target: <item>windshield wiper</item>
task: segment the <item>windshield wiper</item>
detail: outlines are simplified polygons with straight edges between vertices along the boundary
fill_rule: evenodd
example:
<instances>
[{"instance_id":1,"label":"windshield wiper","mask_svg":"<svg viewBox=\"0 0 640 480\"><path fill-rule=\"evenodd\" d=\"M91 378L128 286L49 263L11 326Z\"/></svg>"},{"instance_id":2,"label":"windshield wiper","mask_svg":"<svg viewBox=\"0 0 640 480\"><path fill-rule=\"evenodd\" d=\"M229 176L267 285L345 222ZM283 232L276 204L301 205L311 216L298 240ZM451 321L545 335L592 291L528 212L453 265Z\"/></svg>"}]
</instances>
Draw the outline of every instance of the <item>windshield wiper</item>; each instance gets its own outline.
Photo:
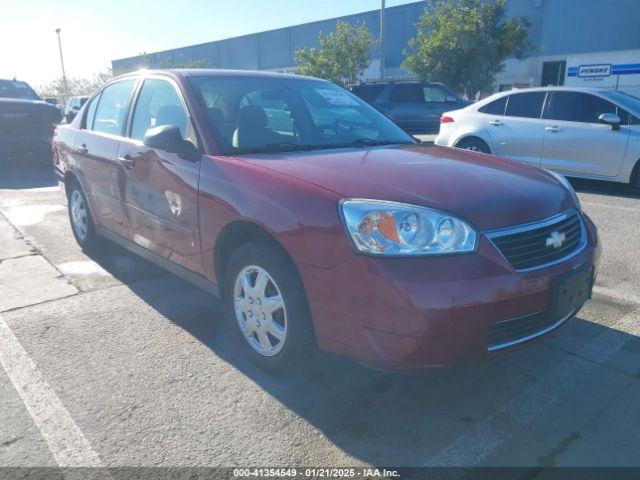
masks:
<instances>
[{"instance_id":1,"label":"windshield wiper","mask_svg":"<svg viewBox=\"0 0 640 480\"><path fill-rule=\"evenodd\" d=\"M273 142L261 146L240 148L235 148L235 153L271 153L291 151L303 151L312 149L315 146L306 145L290 142Z\"/></svg>"},{"instance_id":2,"label":"windshield wiper","mask_svg":"<svg viewBox=\"0 0 640 480\"><path fill-rule=\"evenodd\" d=\"M379 140L375 140L362 138L354 141L343 145L346 146L370 146L387 145L408 144L411 142L401 141Z\"/></svg>"}]
</instances>

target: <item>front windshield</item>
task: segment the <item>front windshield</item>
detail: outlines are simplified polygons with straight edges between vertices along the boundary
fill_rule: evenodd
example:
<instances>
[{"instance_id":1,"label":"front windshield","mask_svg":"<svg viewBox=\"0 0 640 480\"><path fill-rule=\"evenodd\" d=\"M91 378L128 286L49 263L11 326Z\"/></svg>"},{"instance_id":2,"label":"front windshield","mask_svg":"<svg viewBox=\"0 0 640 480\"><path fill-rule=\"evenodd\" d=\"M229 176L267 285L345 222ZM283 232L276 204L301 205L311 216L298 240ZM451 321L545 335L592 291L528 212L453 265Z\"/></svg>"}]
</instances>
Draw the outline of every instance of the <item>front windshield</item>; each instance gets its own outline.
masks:
<instances>
[{"instance_id":1,"label":"front windshield","mask_svg":"<svg viewBox=\"0 0 640 480\"><path fill-rule=\"evenodd\" d=\"M371 106L346 90L331 83L310 79L250 77L192 77L191 81L204 104L209 122L220 143L222 153L227 154L321 149L368 145L405 144L415 143L412 137Z\"/></svg>"},{"instance_id":2,"label":"front windshield","mask_svg":"<svg viewBox=\"0 0 640 480\"><path fill-rule=\"evenodd\" d=\"M632 110L637 114L640 114L640 98L624 92L620 91L608 91L606 95L613 100L627 107Z\"/></svg>"},{"instance_id":3,"label":"front windshield","mask_svg":"<svg viewBox=\"0 0 640 480\"><path fill-rule=\"evenodd\" d=\"M27 83L19 81L0 80L0 98L13 98L31 100L36 100L40 99Z\"/></svg>"}]
</instances>

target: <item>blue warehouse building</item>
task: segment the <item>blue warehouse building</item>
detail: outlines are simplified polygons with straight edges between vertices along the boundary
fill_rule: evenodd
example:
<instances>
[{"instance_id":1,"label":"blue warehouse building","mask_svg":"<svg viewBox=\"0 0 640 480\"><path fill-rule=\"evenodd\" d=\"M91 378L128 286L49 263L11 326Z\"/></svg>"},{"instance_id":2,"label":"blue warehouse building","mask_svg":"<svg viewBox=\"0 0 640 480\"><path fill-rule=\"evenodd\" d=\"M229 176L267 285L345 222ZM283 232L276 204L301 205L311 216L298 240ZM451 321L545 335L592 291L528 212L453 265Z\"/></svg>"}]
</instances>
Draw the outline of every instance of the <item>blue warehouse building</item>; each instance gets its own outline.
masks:
<instances>
[{"instance_id":1,"label":"blue warehouse building","mask_svg":"<svg viewBox=\"0 0 640 480\"><path fill-rule=\"evenodd\" d=\"M496 79L495 90L517 87L558 84L564 84L613 87L640 95L640 0L508 0L508 15L514 17L526 16L532 21L531 38L540 49L532 56L522 61L507 59L505 70ZM303 47L318 47L318 33L332 31L339 19L353 24L365 23L375 37L379 37L380 21L380 10L374 10L353 15L325 20L206 43L146 54L145 58L135 57L113 60L112 65L115 75L146 66L156 68L197 63L211 68L290 71L295 67L295 49ZM385 77L392 79L411 78L411 74L402 70L403 50L407 48L407 43L415 34L415 26L428 3L421 1L385 9ZM380 77L380 48L375 46L371 53L373 61L361 80L374 80Z\"/></svg>"}]
</instances>

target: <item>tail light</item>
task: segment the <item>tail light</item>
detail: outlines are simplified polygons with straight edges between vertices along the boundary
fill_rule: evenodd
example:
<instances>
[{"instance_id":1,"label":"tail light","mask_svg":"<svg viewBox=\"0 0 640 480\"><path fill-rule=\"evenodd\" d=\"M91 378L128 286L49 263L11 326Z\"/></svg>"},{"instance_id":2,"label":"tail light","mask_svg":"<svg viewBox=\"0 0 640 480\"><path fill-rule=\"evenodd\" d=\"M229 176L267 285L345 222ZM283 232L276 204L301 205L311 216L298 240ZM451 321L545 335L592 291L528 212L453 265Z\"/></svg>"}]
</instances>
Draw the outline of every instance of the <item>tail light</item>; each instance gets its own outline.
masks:
<instances>
[{"instance_id":1,"label":"tail light","mask_svg":"<svg viewBox=\"0 0 640 480\"><path fill-rule=\"evenodd\" d=\"M454 119L452 117L448 116L442 116L440 119L440 123L453 123L454 121Z\"/></svg>"},{"instance_id":2,"label":"tail light","mask_svg":"<svg viewBox=\"0 0 640 480\"><path fill-rule=\"evenodd\" d=\"M59 159L57 149L55 143L56 126L54 125L52 129L51 136L51 150L54 164L57 165L59 164Z\"/></svg>"}]
</instances>

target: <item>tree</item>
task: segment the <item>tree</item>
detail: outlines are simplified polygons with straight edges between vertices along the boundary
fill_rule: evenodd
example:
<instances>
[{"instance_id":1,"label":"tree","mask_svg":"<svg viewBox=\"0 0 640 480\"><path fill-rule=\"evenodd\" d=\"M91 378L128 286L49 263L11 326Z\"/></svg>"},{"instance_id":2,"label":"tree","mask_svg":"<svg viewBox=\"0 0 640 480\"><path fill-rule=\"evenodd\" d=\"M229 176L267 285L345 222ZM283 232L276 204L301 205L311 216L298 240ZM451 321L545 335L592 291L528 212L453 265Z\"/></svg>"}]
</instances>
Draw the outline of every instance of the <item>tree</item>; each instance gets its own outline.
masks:
<instances>
[{"instance_id":1,"label":"tree","mask_svg":"<svg viewBox=\"0 0 640 480\"><path fill-rule=\"evenodd\" d=\"M521 60L530 52L536 49L529 39L529 30L532 24L527 17L505 19L506 0L485 1L481 0L461 0L455 2L431 0L418 24L416 37L409 41L410 51L404 50L405 58L402 67L417 74L422 80L443 82L469 98L475 98L477 94L489 92L495 80L495 76L504 69L504 62L511 54Z\"/></svg>"},{"instance_id":2,"label":"tree","mask_svg":"<svg viewBox=\"0 0 640 480\"><path fill-rule=\"evenodd\" d=\"M62 78L58 78L47 84L37 87L36 90L41 97L49 96L54 97L66 97L80 95L91 95L114 76L110 68L108 70L96 73L91 78L66 78L66 88Z\"/></svg>"},{"instance_id":3,"label":"tree","mask_svg":"<svg viewBox=\"0 0 640 480\"><path fill-rule=\"evenodd\" d=\"M354 84L371 63L370 50L377 42L364 24L353 26L346 22L338 20L335 31L325 35L321 31L318 37L320 48L306 48L296 49L295 54L297 67L296 72L302 75L320 77L343 85Z\"/></svg>"}]
</instances>

